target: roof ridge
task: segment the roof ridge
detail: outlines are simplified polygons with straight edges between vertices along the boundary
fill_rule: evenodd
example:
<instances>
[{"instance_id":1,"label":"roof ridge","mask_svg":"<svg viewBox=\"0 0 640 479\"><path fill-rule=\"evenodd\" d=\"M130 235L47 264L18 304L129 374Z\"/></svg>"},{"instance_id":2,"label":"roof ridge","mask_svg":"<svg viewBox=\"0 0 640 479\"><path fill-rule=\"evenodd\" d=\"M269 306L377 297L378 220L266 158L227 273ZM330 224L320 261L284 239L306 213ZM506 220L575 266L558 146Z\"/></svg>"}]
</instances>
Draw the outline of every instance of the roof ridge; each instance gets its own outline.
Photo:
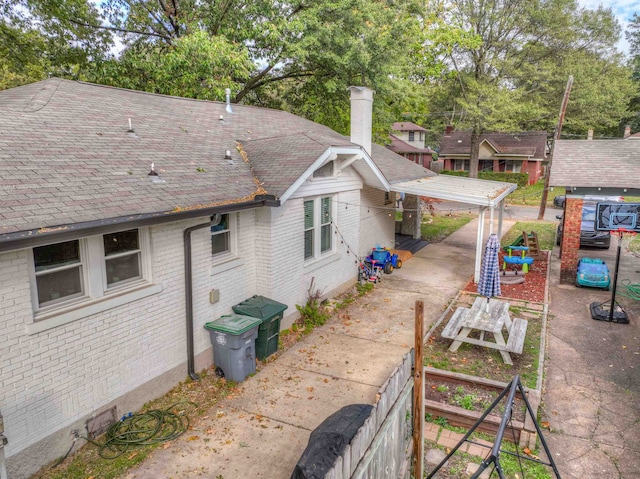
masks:
<instances>
[{"instance_id":1,"label":"roof ridge","mask_svg":"<svg viewBox=\"0 0 640 479\"><path fill-rule=\"evenodd\" d=\"M150 92L128 88L114 86L88 82L79 80L62 80L62 81L90 86L115 90L137 94L150 95L156 97L160 97L191 102L204 103L211 103L225 105L227 102L220 100L208 100L196 98L183 97L179 96ZM255 106L257 105L249 105L237 103L232 103L233 108L238 107L265 110L297 116L292 113L274 108Z\"/></svg>"}]
</instances>

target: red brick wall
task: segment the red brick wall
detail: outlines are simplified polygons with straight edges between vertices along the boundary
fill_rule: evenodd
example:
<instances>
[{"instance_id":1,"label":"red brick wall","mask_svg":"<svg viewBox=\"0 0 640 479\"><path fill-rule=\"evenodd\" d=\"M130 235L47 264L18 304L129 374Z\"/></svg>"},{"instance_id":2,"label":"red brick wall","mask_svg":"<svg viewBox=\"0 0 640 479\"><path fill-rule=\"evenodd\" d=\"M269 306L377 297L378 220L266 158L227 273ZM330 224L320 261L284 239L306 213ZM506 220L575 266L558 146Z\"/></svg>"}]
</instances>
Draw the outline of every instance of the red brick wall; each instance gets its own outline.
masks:
<instances>
[{"instance_id":1,"label":"red brick wall","mask_svg":"<svg viewBox=\"0 0 640 479\"><path fill-rule=\"evenodd\" d=\"M521 170L521 172L529 174L528 183L530 185L534 184L540 179L541 173L541 162L533 161L523 160Z\"/></svg>"},{"instance_id":2,"label":"red brick wall","mask_svg":"<svg viewBox=\"0 0 640 479\"><path fill-rule=\"evenodd\" d=\"M567 198L566 202L563 235L561 247L561 254L560 283L565 284L574 284L576 277L576 269L578 261L578 252L580 244L580 230L581 226L583 199Z\"/></svg>"}]
</instances>

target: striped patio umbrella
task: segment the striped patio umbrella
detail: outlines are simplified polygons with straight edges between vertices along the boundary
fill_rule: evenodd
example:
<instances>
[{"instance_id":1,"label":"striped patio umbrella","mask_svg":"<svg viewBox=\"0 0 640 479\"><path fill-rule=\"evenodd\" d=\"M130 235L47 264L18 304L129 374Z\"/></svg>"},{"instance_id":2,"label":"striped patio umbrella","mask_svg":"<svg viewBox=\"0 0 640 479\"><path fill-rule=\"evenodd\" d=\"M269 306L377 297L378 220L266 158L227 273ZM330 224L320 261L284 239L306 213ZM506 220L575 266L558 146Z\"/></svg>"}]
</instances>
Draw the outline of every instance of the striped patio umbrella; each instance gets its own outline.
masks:
<instances>
[{"instance_id":1,"label":"striped patio umbrella","mask_svg":"<svg viewBox=\"0 0 640 479\"><path fill-rule=\"evenodd\" d=\"M490 297L501 295L499 260L499 252L500 244L496 234L491 234L487 242L482 260L480 276L477 287L478 294L487 297L487 309Z\"/></svg>"}]
</instances>

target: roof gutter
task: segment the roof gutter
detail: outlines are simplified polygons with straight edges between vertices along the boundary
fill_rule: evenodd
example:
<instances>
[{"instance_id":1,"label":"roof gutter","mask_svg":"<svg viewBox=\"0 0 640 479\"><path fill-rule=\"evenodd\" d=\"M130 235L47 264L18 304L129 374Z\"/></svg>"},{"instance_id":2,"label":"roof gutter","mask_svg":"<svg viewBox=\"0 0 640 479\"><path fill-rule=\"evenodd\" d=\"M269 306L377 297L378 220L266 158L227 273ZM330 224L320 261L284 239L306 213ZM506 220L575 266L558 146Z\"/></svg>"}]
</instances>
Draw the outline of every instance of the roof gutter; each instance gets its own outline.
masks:
<instances>
[{"instance_id":1,"label":"roof gutter","mask_svg":"<svg viewBox=\"0 0 640 479\"><path fill-rule=\"evenodd\" d=\"M241 203L233 203L204 208L174 212L170 211L149 213L125 216L52 227L28 230L0 235L0 253L15 250L34 247L81 238L82 237L112 233L120 231L124 228L136 228L213 215L220 212L220 214L264 206L278 207L281 203L272 195L256 195L253 201Z\"/></svg>"}]
</instances>

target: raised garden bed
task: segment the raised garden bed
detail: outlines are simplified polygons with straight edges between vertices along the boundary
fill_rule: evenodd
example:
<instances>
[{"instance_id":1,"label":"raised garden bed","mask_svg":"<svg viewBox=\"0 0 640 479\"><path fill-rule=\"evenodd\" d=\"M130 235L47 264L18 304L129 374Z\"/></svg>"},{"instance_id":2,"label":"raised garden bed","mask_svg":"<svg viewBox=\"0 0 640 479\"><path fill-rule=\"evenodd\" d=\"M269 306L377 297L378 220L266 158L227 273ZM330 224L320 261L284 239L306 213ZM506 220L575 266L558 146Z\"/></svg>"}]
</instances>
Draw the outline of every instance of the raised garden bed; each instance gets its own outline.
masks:
<instances>
[{"instance_id":1,"label":"raised garden bed","mask_svg":"<svg viewBox=\"0 0 640 479\"><path fill-rule=\"evenodd\" d=\"M470 429L490 406L498 395L507 387L507 383L486 379L425 367L424 371L425 379L425 405L426 413L434 417L444 418L452 426ZM512 429L505 435L505 439L531 449L535 448L536 431L531 417L525 413L526 405L517 391L513 411ZM506 395L478 427L477 431L492 435L496 434L500 424L506 403ZM540 402L540 391L525 388L528 400L536 416Z\"/></svg>"}]
</instances>

